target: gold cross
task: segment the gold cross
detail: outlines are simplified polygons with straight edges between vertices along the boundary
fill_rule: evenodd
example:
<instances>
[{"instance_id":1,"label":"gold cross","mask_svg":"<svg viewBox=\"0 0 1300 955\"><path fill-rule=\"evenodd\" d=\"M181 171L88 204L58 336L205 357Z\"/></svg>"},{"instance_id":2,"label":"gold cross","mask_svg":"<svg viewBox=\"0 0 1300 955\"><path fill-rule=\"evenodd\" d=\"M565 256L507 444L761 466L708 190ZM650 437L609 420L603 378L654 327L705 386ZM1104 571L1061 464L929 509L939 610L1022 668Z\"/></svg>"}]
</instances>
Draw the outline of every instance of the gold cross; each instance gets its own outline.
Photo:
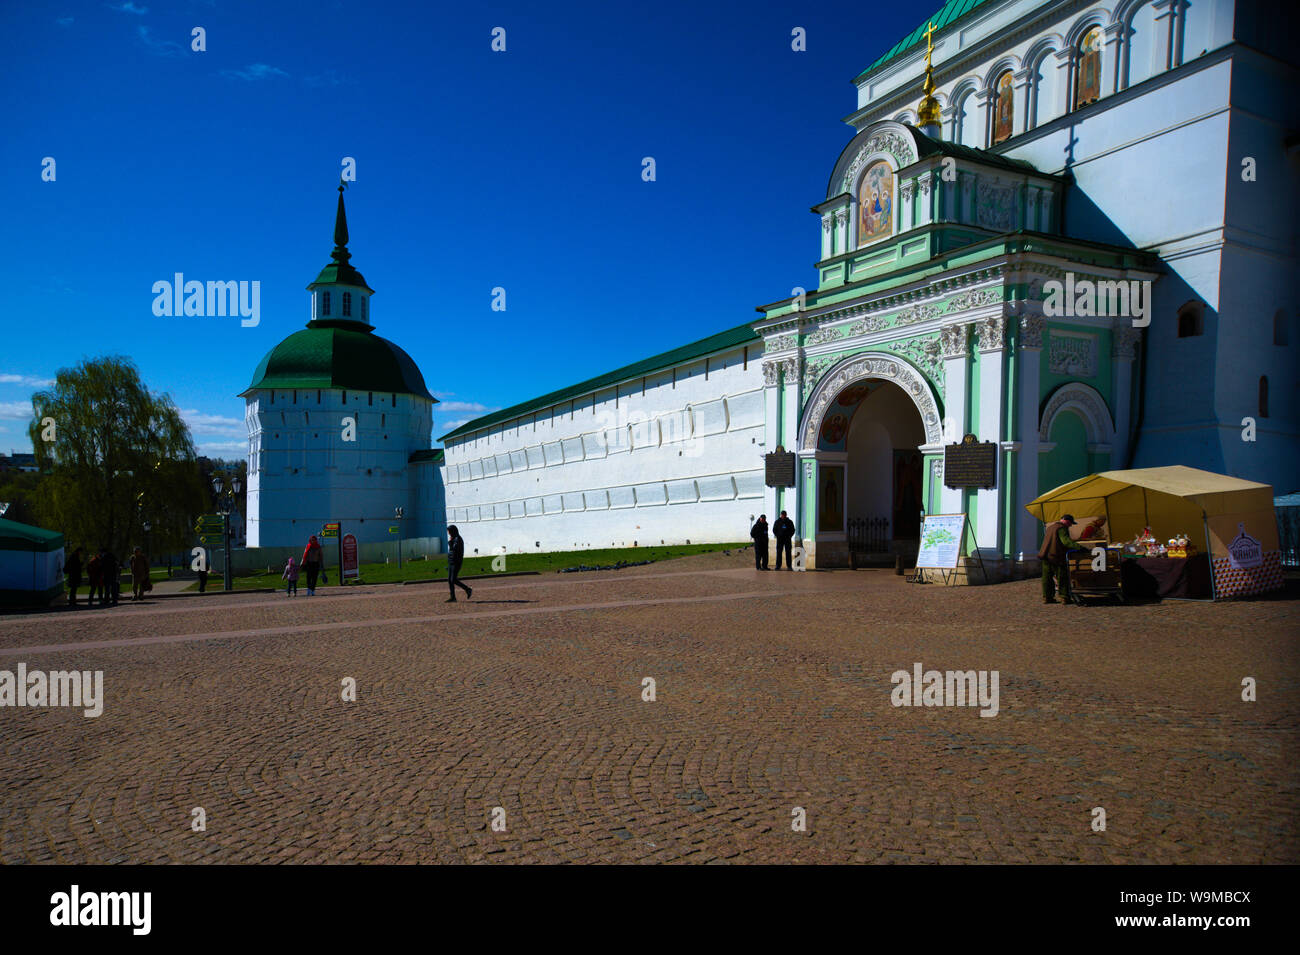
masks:
<instances>
[{"instance_id":1,"label":"gold cross","mask_svg":"<svg viewBox=\"0 0 1300 955\"><path fill-rule=\"evenodd\" d=\"M928 27L924 34L927 40L927 50L926 63L928 68L930 63L931 55L933 49L932 38L933 33L936 32L932 22L928 22Z\"/></svg>"}]
</instances>

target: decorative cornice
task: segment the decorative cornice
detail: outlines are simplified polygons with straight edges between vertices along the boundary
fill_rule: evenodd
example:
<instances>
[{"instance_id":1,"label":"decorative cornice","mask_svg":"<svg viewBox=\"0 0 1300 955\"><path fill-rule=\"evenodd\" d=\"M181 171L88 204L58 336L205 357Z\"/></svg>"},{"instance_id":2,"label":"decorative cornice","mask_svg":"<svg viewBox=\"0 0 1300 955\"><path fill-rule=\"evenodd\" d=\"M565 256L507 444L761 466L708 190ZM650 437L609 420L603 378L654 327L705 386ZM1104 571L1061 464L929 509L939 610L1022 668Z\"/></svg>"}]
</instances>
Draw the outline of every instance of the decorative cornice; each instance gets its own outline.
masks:
<instances>
[{"instance_id":1,"label":"decorative cornice","mask_svg":"<svg viewBox=\"0 0 1300 955\"><path fill-rule=\"evenodd\" d=\"M827 409L844 387L856 381L869 378L878 378L890 381L902 388L908 394L920 413L925 430L927 443L937 443L942 437L942 424L931 389L922 375L904 361L879 353L868 353L842 359L839 364L818 387L807 412L802 444L802 448L815 448L818 435Z\"/></svg>"},{"instance_id":2,"label":"decorative cornice","mask_svg":"<svg viewBox=\"0 0 1300 955\"><path fill-rule=\"evenodd\" d=\"M912 143L898 133L891 130L884 130L873 135L863 144L846 172L842 182L844 192L851 192L858 172L866 165L869 156L880 153L887 153L893 158L899 169L916 162L916 154Z\"/></svg>"}]
</instances>

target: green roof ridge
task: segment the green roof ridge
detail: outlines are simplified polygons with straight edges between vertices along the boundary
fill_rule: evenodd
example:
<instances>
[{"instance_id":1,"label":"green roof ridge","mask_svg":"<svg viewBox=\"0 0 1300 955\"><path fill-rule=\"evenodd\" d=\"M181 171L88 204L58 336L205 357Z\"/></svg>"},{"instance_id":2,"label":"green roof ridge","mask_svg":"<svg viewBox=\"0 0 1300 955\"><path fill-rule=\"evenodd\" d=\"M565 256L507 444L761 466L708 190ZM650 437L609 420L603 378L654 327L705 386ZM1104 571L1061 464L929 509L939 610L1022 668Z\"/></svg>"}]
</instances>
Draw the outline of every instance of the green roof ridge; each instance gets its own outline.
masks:
<instances>
[{"instance_id":1,"label":"green roof ridge","mask_svg":"<svg viewBox=\"0 0 1300 955\"><path fill-rule=\"evenodd\" d=\"M440 441L483 429L580 395L599 390L639 376L729 347L761 339L749 322L669 351L661 353L601 375L474 419L443 435Z\"/></svg>"},{"instance_id":2,"label":"green roof ridge","mask_svg":"<svg viewBox=\"0 0 1300 955\"><path fill-rule=\"evenodd\" d=\"M915 29L901 39L879 58L855 77L855 82L890 61L906 53L914 46L923 45L926 28L930 23L934 24L936 36L944 31L947 27L990 0L949 0L933 15L927 18Z\"/></svg>"}]
</instances>

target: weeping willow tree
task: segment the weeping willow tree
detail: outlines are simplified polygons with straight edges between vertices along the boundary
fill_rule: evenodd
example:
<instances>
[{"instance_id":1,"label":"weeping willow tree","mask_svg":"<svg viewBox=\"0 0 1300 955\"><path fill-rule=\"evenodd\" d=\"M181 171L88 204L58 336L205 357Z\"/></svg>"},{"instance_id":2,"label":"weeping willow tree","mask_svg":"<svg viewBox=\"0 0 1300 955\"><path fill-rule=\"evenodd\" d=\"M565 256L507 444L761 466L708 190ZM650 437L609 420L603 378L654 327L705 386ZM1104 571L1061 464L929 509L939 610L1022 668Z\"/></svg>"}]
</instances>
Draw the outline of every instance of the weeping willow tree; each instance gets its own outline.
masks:
<instances>
[{"instance_id":1,"label":"weeping willow tree","mask_svg":"<svg viewBox=\"0 0 1300 955\"><path fill-rule=\"evenodd\" d=\"M34 417L29 430L42 476L34 502L42 525L64 532L69 551L79 544L93 550L110 546L124 562L132 546L146 546L144 524L149 522L148 545L154 552L184 549L193 535L193 523L206 501L188 427L168 395L149 393L131 360L115 356L84 361L74 368L59 370L53 387L32 395Z\"/></svg>"}]
</instances>

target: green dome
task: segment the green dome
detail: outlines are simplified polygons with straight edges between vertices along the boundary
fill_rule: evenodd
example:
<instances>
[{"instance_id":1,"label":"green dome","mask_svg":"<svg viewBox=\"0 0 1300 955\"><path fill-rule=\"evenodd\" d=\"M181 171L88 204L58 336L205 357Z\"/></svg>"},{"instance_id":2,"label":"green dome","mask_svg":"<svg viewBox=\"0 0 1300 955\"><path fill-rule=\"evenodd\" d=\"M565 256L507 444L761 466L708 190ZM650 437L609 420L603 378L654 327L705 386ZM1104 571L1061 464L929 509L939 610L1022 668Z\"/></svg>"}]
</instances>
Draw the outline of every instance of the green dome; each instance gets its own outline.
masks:
<instances>
[{"instance_id":1,"label":"green dome","mask_svg":"<svg viewBox=\"0 0 1300 955\"><path fill-rule=\"evenodd\" d=\"M399 346L373 333L369 325L357 321L337 319L320 319L309 322L306 328L287 337L262 358L244 395L258 389L338 389L409 394L434 401L416 364Z\"/></svg>"}]
</instances>

